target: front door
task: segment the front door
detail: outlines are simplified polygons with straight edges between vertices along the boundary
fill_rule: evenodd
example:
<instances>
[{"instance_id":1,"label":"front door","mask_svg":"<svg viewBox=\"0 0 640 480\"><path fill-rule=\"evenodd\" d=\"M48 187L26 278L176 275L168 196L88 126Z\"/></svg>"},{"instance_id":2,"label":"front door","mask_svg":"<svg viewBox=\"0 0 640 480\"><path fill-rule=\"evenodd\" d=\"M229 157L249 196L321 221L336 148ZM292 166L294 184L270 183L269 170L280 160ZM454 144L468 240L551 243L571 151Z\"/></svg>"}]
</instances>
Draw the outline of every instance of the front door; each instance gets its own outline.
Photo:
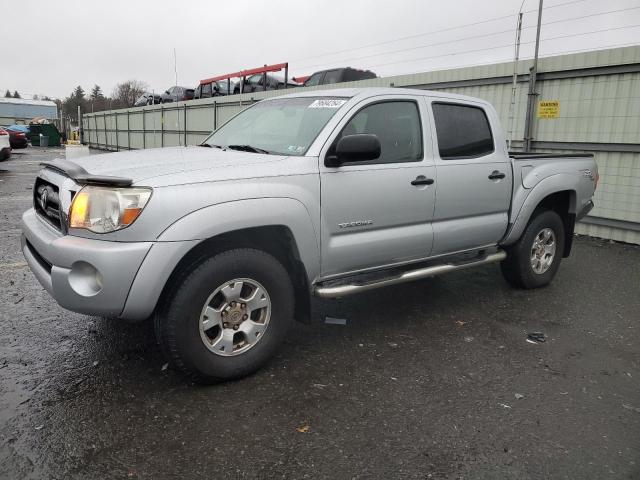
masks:
<instances>
[{"instance_id":1,"label":"front door","mask_svg":"<svg viewBox=\"0 0 640 480\"><path fill-rule=\"evenodd\" d=\"M427 108L419 96L387 95L364 101L354 106L338 126L335 135L324 148L320 160L321 165L322 255L322 277L329 277L385 265L397 264L427 257L431 251L433 236L431 221L433 216L435 197L435 171L428 122L423 121ZM346 164L336 167L327 167L324 162L326 155L341 136L362 133L375 134L381 142L381 156L376 160Z\"/></svg>"}]
</instances>

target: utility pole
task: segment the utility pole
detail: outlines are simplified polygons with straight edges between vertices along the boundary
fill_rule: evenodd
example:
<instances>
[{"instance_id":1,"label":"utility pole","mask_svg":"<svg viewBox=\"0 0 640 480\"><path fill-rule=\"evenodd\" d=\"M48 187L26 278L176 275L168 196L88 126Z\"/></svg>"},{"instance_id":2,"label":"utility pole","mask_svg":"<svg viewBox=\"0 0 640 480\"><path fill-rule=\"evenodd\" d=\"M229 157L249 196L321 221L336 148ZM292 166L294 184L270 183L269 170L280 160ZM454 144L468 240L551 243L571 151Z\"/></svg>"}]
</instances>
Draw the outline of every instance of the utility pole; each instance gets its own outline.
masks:
<instances>
[{"instance_id":1,"label":"utility pole","mask_svg":"<svg viewBox=\"0 0 640 480\"><path fill-rule=\"evenodd\" d=\"M532 127L535 108L536 98L538 94L536 91L536 81L539 46L543 5L543 0L540 0L539 5L534 59L533 65L530 70L529 86L527 110L525 122L525 130L524 135L525 147L525 151L531 151L532 135Z\"/></svg>"},{"instance_id":2,"label":"utility pole","mask_svg":"<svg viewBox=\"0 0 640 480\"><path fill-rule=\"evenodd\" d=\"M523 13L519 11L517 24L515 48L513 73L511 97L509 113L508 149L511 150L511 146L514 134L515 116L515 112L517 84L517 74L519 55Z\"/></svg>"},{"instance_id":3,"label":"utility pole","mask_svg":"<svg viewBox=\"0 0 640 480\"><path fill-rule=\"evenodd\" d=\"M84 134L82 126L81 106L79 105L78 104L77 111L77 116L79 132L80 142L82 145L84 142Z\"/></svg>"}]
</instances>

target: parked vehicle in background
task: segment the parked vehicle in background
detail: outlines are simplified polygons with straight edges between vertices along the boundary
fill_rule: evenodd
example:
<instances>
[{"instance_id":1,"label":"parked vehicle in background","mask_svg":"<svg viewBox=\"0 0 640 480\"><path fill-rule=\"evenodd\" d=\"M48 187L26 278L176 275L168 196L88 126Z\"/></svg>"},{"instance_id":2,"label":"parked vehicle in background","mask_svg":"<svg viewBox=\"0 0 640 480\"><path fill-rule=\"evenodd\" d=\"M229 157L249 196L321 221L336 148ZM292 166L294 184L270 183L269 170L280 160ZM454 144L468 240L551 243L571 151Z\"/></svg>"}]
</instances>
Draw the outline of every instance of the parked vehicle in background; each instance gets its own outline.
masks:
<instances>
[{"instance_id":1,"label":"parked vehicle in background","mask_svg":"<svg viewBox=\"0 0 640 480\"><path fill-rule=\"evenodd\" d=\"M11 155L11 151L10 138L9 134L4 128L0 127L0 161L8 159Z\"/></svg>"},{"instance_id":2,"label":"parked vehicle in background","mask_svg":"<svg viewBox=\"0 0 640 480\"><path fill-rule=\"evenodd\" d=\"M134 108L135 107L158 104L162 103L162 97L160 94L156 94L148 92L146 92L139 97L134 104Z\"/></svg>"},{"instance_id":3,"label":"parked vehicle in background","mask_svg":"<svg viewBox=\"0 0 640 480\"><path fill-rule=\"evenodd\" d=\"M8 132L10 139L10 144L12 149L18 149L27 148L28 144L28 137L26 132L25 134L25 127L27 133L29 128L25 126L15 125L4 127L4 129Z\"/></svg>"},{"instance_id":4,"label":"parked vehicle in background","mask_svg":"<svg viewBox=\"0 0 640 480\"><path fill-rule=\"evenodd\" d=\"M293 94L256 102L216 130L200 146L131 151L45 163L33 185L34 206L22 216L22 249L29 266L42 285L64 308L87 314L141 321L153 315L159 347L173 365L201 383L223 380L249 375L276 354L293 319L307 319L311 313L311 297L332 298L500 261L504 277L515 286L528 289L547 286L557 273L562 258L570 254L575 223L591 210L599 172L592 154L509 154L496 110L485 100L442 92L388 88L318 90L299 90ZM395 291L389 300L402 302Z\"/></svg>"},{"instance_id":5,"label":"parked vehicle in background","mask_svg":"<svg viewBox=\"0 0 640 480\"><path fill-rule=\"evenodd\" d=\"M219 81L214 81L201 84L195 88L194 99L207 98L218 96L232 95L236 85L234 81L221 80Z\"/></svg>"},{"instance_id":6,"label":"parked vehicle in background","mask_svg":"<svg viewBox=\"0 0 640 480\"><path fill-rule=\"evenodd\" d=\"M267 90L274 90L283 89L285 85L284 80L274 75L266 74L256 74L246 78L242 87L242 93L248 93ZM294 88L302 86L291 80L287 80L287 88ZM234 87L234 94L240 93L241 82ZM266 78L266 85L265 82L265 76Z\"/></svg>"},{"instance_id":7,"label":"parked vehicle in background","mask_svg":"<svg viewBox=\"0 0 640 480\"><path fill-rule=\"evenodd\" d=\"M194 97L195 89L179 86L174 86L164 92L161 96L161 102L164 103L183 101L192 100Z\"/></svg>"},{"instance_id":8,"label":"parked vehicle in background","mask_svg":"<svg viewBox=\"0 0 640 480\"><path fill-rule=\"evenodd\" d=\"M348 67L344 68L330 69L317 72L311 75L304 83L305 87L320 85L332 84L346 82L362 80L377 78L376 74L368 70L363 70Z\"/></svg>"}]
</instances>

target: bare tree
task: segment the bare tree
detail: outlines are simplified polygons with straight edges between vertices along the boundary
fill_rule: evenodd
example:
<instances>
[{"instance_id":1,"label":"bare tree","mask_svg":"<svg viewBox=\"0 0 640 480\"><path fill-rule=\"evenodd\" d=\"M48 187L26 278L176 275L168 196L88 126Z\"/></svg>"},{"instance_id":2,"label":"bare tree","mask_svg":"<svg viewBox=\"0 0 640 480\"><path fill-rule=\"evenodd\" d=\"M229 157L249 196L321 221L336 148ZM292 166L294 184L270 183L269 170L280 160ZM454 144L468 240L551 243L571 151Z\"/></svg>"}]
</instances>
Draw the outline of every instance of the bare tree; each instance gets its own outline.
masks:
<instances>
[{"instance_id":1,"label":"bare tree","mask_svg":"<svg viewBox=\"0 0 640 480\"><path fill-rule=\"evenodd\" d=\"M148 85L144 82L136 80L130 80L117 84L112 94L113 106L122 108L133 106L138 97L142 95L148 88Z\"/></svg>"}]
</instances>

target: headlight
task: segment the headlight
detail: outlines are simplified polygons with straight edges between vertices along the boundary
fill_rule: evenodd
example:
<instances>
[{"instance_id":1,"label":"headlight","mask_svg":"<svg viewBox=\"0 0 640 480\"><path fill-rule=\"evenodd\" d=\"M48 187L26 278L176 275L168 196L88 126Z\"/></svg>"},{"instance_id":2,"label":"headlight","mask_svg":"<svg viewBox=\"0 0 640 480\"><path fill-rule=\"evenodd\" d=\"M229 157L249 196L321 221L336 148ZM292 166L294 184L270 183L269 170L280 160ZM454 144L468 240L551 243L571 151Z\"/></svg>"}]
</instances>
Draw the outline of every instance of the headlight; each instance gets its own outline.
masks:
<instances>
[{"instance_id":1,"label":"headlight","mask_svg":"<svg viewBox=\"0 0 640 480\"><path fill-rule=\"evenodd\" d=\"M140 214L151 196L152 189L143 187L116 188L93 186L85 186L74 197L69 214L69 227L86 229L98 233L106 233L122 229L132 224Z\"/></svg>"}]
</instances>

